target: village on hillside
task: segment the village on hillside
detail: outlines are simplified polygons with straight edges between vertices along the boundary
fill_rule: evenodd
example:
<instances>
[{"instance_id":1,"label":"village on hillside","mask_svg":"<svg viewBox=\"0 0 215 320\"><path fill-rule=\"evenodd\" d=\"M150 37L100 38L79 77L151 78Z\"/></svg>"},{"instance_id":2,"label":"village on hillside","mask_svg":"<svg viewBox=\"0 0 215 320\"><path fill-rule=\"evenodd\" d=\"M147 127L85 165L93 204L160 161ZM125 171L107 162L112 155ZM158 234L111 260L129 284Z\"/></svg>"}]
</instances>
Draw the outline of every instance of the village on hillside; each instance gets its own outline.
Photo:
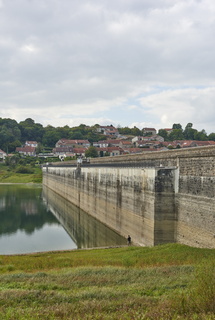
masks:
<instances>
[{"instance_id":1,"label":"village on hillside","mask_svg":"<svg viewBox=\"0 0 215 320\"><path fill-rule=\"evenodd\" d=\"M154 128L142 128L142 135L138 136L119 133L118 129L112 125L102 126L98 125L95 130L97 134L103 135L106 139L93 142L85 139L70 139L62 138L57 141L53 149L48 153L38 153L38 141L26 141L24 145L16 148L15 152L23 157L27 156L36 157L55 157L61 160L68 159L72 159L80 157L93 157L116 156L126 154L132 154L150 152L164 150L183 148L198 147L211 145L215 145L215 141L181 140L165 141L164 137L158 134L157 130ZM166 128L161 131L166 134L167 137L175 129ZM9 155L0 149L0 158L3 159Z\"/></svg>"}]
</instances>

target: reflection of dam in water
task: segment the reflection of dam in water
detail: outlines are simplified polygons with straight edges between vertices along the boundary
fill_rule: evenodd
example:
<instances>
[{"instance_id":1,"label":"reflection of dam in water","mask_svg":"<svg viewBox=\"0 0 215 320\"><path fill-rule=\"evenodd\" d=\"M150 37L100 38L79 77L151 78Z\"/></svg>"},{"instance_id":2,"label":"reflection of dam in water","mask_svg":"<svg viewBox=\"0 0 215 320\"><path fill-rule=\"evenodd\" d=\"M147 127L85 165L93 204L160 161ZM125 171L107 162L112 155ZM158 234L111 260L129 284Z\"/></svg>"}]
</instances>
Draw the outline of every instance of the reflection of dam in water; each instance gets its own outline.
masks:
<instances>
[{"instance_id":1,"label":"reflection of dam in water","mask_svg":"<svg viewBox=\"0 0 215 320\"><path fill-rule=\"evenodd\" d=\"M126 245L126 239L115 232L85 212L57 194L50 189L43 186L43 198L47 205L49 209L54 215L58 220L76 244L78 248L85 248L102 247L109 246Z\"/></svg>"}]
</instances>

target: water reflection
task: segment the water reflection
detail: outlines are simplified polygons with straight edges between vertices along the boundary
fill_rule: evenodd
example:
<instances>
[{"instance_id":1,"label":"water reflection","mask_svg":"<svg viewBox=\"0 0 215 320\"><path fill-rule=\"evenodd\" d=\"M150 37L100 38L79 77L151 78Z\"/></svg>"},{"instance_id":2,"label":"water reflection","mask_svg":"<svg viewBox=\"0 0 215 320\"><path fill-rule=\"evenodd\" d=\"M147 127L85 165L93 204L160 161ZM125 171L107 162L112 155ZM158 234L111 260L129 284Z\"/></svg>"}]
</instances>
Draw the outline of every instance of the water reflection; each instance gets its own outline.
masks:
<instances>
[{"instance_id":1,"label":"water reflection","mask_svg":"<svg viewBox=\"0 0 215 320\"><path fill-rule=\"evenodd\" d=\"M36 186L24 185L0 185L0 254L7 254L26 253L42 251L63 250L76 248L76 246L59 222L47 208L42 200L42 189L41 185Z\"/></svg>"},{"instance_id":2,"label":"water reflection","mask_svg":"<svg viewBox=\"0 0 215 320\"><path fill-rule=\"evenodd\" d=\"M42 228L45 223L56 224L57 222L54 216L49 213L44 206L43 202L41 200L41 187L34 188L23 185L5 185L7 186L0 185L0 235L5 234L9 234L16 233L17 230L22 230L31 235L37 228Z\"/></svg>"},{"instance_id":3,"label":"water reflection","mask_svg":"<svg viewBox=\"0 0 215 320\"><path fill-rule=\"evenodd\" d=\"M90 216L82 210L55 193L48 188L44 187L43 190L44 199L49 209L57 218L71 237L76 244L78 248L84 248L101 247L108 246L125 245L127 240L94 218Z\"/></svg>"},{"instance_id":4,"label":"water reflection","mask_svg":"<svg viewBox=\"0 0 215 320\"><path fill-rule=\"evenodd\" d=\"M122 237L104 225L47 188L42 189L41 185L36 186L28 185L0 185L0 254L13 254L60 250L67 250L79 248L86 248L110 246L122 245L126 245L126 240Z\"/></svg>"}]
</instances>

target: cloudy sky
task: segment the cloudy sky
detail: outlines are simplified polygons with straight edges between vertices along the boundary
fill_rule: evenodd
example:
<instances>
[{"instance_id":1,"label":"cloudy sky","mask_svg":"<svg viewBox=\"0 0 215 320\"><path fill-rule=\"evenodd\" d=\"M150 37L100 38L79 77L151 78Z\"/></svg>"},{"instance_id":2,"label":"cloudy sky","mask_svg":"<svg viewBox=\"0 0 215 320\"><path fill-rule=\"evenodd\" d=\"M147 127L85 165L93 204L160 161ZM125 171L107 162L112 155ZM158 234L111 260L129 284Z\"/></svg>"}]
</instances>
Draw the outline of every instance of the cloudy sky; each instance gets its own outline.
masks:
<instances>
[{"instance_id":1,"label":"cloudy sky","mask_svg":"<svg viewBox=\"0 0 215 320\"><path fill-rule=\"evenodd\" d=\"M189 122L193 122L193 127L198 130L205 129L208 134L215 131L215 1L211 0L0 0L0 118L14 118L17 122L30 118L44 125L62 126L66 125L73 126L83 123L90 125L97 123L104 125L109 124L141 128L145 127L168 128L174 123L181 123L183 127Z\"/></svg>"}]
</instances>

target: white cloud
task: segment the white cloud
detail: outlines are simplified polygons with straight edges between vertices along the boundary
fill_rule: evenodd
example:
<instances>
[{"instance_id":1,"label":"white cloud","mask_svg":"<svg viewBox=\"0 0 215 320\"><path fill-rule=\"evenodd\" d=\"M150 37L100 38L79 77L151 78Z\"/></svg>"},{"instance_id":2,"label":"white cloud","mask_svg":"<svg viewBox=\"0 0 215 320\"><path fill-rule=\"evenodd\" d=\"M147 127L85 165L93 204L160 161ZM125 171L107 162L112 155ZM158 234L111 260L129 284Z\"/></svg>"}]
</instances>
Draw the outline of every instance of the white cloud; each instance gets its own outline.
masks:
<instances>
[{"instance_id":1,"label":"white cloud","mask_svg":"<svg viewBox=\"0 0 215 320\"><path fill-rule=\"evenodd\" d=\"M180 123L184 126L189 122L194 122L192 123L197 124L196 128L200 130L204 128L207 128L212 131L215 131L214 123L215 113L214 103L215 99L215 87L211 87L207 88L194 88L176 89L163 91L162 93L153 94L149 96L140 99L140 102L143 108L147 108L147 112L151 114L155 118L159 118L160 128L166 126L171 128L173 123Z\"/></svg>"},{"instance_id":2,"label":"white cloud","mask_svg":"<svg viewBox=\"0 0 215 320\"><path fill-rule=\"evenodd\" d=\"M133 123L148 123L166 126L172 125L171 121L177 119L186 124L187 119L199 126L204 125L206 130L212 130L212 124L215 115L212 107L213 91L215 84L214 58L215 54L214 32L215 28L215 2L208 0L120 0L113 1L101 0L63 0L32 0L0 1L0 48L1 52L0 71L0 88L1 92L0 109L0 117L9 117L13 115L18 121L30 117L41 123L73 120L82 118L90 123L92 119L109 119L118 123L123 120L123 125L129 125ZM143 121L138 118L139 103L140 96ZM130 112L123 112L122 117L115 111L123 107ZM204 114L200 111L204 107Z\"/></svg>"}]
</instances>

